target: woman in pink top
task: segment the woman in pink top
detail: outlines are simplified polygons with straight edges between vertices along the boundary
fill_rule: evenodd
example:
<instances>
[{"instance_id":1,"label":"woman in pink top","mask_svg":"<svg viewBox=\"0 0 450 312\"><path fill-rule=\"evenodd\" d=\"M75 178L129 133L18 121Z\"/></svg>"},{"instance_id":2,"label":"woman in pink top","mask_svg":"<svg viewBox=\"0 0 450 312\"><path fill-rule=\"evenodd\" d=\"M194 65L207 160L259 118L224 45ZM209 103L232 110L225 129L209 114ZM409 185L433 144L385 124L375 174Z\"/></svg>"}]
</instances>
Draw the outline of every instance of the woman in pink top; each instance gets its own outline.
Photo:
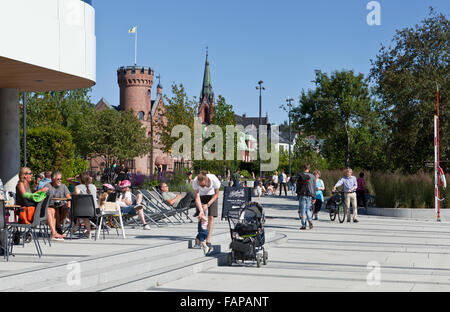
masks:
<instances>
[{"instance_id":1,"label":"woman in pink top","mask_svg":"<svg viewBox=\"0 0 450 312\"><path fill-rule=\"evenodd\" d=\"M362 171L359 175L359 177L357 180L357 188L356 192L357 196L357 202L359 207L366 207L366 188L365 183L364 174Z\"/></svg>"}]
</instances>

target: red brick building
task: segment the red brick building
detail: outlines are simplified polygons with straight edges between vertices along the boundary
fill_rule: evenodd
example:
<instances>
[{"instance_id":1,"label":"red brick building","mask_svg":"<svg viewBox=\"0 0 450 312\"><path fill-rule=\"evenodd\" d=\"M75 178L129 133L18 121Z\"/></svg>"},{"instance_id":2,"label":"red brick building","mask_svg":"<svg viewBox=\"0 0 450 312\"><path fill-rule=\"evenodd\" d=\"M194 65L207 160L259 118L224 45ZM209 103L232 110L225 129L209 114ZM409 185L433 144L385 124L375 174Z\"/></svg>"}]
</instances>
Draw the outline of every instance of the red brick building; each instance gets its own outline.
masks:
<instances>
[{"instance_id":1,"label":"red brick building","mask_svg":"<svg viewBox=\"0 0 450 312\"><path fill-rule=\"evenodd\" d=\"M152 139L154 148L147 156L127 161L127 165L131 172L149 175L158 171L173 171L175 167L175 163L171 156L162 151L163 146L160 140L160 136L156 122L159 121L166 122L164 100L163 101L162 87L159 82L157 86L155 99L152 101L152 89L154 78L154 72L151 68L145 67L132 66L130 67L122 67L117 70L118 83L120 90L120 103L119 110L124 111L132 111L139 119L146 129L147 136ZM92 159L91 166L93 171L100 170L105 167L101 159ZM96 110L110 109L114 109L103 97L96 106Z\"/></svg>"}]
</instances>

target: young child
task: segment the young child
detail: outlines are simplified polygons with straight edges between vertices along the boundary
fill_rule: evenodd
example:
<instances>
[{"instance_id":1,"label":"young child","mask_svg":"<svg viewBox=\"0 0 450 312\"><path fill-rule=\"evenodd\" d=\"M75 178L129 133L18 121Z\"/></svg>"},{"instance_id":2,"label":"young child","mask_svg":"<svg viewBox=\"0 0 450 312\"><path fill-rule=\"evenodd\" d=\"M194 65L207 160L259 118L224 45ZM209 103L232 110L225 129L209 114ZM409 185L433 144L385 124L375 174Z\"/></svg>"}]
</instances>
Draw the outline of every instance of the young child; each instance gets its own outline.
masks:
<instances>
[{"instance_id":1,"label":"young child","mask_svg":"<svg viewBox=\"0 0 450 312\"><path fill-rule=\"evenodd\" d=\"M205 255L209 252L209 248L206 243L206 239L208 235L208 219L206 215L204 215L201 217L199 216L197 217L199 221L198 224L198 233L196 237L196 246L200 247L203 251Z\"/></svg>"}]
</instances>

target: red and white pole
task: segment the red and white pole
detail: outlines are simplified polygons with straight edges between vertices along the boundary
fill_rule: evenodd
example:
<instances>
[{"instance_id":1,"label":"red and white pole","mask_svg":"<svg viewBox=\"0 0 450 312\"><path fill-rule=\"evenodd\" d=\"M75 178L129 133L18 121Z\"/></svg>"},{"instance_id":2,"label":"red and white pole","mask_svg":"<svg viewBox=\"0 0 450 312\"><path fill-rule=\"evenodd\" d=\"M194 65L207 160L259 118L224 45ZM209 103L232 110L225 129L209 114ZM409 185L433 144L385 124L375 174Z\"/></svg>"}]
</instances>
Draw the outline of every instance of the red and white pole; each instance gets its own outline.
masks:
<instances>
[{"instance_id":1,"label":"red and white pole","mask_svg":"<svg viewBox=\"0 0 450 312\"><path fill-rule=\"evenodd\" d=\"M440 210L440 189L439 191L440 183L439 170L440 166L439 143L439 88L437 85L437 114L435 117L434 128L435 126L435 182L435 206L437 217L437 221L441 221Z\"/></svg>"}]
</instances>

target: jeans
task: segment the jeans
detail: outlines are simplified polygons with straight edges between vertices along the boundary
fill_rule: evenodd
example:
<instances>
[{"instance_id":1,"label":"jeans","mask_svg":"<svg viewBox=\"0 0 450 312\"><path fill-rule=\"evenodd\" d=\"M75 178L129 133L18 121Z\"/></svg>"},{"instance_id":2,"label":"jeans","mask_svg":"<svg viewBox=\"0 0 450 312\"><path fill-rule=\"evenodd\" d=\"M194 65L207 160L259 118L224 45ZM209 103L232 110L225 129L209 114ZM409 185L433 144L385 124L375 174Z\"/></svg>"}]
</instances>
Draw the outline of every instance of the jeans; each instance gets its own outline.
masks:
<instances>
[{"instance_id":1,"label":"jeans","mask_svg":"<svg viewBox=\"0 0 450 312\"><path fill-rule=\"evenodd\" d=\"M311 221L312 221L311 204L312 206L312 197L308 196L300 196L299 199L299 212L301 216L301 218L302 226L306 226L306 220Z\"/></svg>"},{"instance_id":2,"label":"jeans","mask_svg":"<svg viewBox=\"0 0 450 312\"><path fill-rule=\"evenodd\" d=\"M202 228L202 222L198 222L198 235L195 237L201 242L205 242L207 237L209 233L207 228L205 229Z\"/></svg>"}]
</instances>

